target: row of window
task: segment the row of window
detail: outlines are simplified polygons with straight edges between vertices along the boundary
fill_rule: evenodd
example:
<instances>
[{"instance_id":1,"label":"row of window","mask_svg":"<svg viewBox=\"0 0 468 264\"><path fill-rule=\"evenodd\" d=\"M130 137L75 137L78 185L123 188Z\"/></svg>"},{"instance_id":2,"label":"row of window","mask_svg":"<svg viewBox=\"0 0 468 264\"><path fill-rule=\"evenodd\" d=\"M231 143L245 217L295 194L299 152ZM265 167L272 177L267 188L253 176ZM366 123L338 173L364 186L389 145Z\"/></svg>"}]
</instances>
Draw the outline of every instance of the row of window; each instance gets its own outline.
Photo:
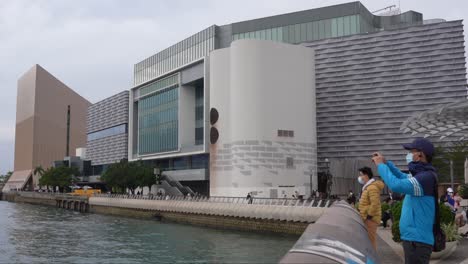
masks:
<instances>
[{"instance_id":1,"label":"row of window","mask_svg":"<svg viewBox=\"0 0 468 264\"><path fill-rule=\"evenodd\" d=\"M142 99L138 103L139 122L138 129L138 154L145 154L172 151L178 149L178 87L163 91Z\"/></svg>"},{"instance_id":2,"label":"row of window","mask_svg":"<svg viewBox=\"0 0 468 264\"><path fill-rule=\"evenodd\" d=\"M280 137L294 137L294 131L286 130L278 130L277 134L279 138Z\"/></svg>"},{"instance_id":3,"label":"row of window","mask_svg":"<svg viewBox=\"0 0 468 264\"><path fill-rule=\"evenodd\" d=\"M150 84L139 89L140 96L142 96L161 89L172 86L178 86L179 84L179 75L178 73L162 79L161 79Z\"/></svg>"},{"instance_id":4,"label":"row of window","mask_svg":"<svg viewBox=\"0 0 468 264\"><path fill-rule=\"evenodd\" d=\"M195 89L195 145L199 145L203 144L204 140L203 134L204 126L203 120L204 116L204 91L203 86L197 86Z\"/></svg>"},{"instance_id":5,"label":"row of window","mask_svg":"<svg viewBox=\"0 0 468 264\"><path fill-rule=\"evenodd\" d=\"M215 38L213 37L211 38L189 47L187 49L180 51L180 52L162 60L154 60L154 62L144 67L139 67L138 71L135 66L134 77L134 84L136 85L140 84L157 77L165 73L184 65L199 59L207 55L210 51L214 50L215 46Z\"/></svg>"},{"instance_id":6,"label":"row of window","mask_svg":"<svg viewBox=\"0 0 468 264\"><path fill-rule=\"evenodd\" d=\"M334 37L339 37L361 33L361 19L360 15L353 15L351 16L347 16L310 22L273 28L251 32L242 33L233 35L233 40L249 38L252 39L257 39L270 40L291 43L298 43Z\"/></svg>"},{"instance_id":7,"label":"row of window","mask_svg":"<svg viewBox=\"0 0 468 264\"><path fill-rule=\"evenodd\" d=\"M150 57L135 65L135 71L139 71L149 66L172 56L184 50L186 50L202 42L215 36L215 25L207 28L181 41Z\"/></svg>"},{"instance_id":8,"label":"row of window","mask_svg":"<svg viewBox=\"0 0 468 264\"><path fill-rule=\"evenodd\" d=\"M209 157L206 153L197 155L182 157L163 159L143 161L149 165L160 168L164 171L171 170L194 169L207 169L209 162Z\"/></svg>"},{"instance_id":9,"label":"row of window","mask_svg":"<svg viewBox=\"0 0 468 264\"><path fill-rule=\"evenodd\" d=\"M127 133L127 124L123 124L116 126L98 131L90 133L87 136L87 140L89 141L103 138L111 136L120 134Z\"/></svg>"}]
</instances>

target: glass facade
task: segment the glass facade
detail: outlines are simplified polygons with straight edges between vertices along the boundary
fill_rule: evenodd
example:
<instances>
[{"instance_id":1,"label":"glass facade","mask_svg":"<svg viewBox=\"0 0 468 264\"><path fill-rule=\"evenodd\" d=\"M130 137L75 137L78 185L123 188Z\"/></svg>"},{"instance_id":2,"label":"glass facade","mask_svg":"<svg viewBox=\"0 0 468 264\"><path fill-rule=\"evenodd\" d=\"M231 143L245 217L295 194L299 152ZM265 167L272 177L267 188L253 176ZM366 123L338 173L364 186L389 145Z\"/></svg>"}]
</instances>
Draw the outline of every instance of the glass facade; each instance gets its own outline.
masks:
<instances>
[{"instance_id":1,"label":"glass facade","mask_svg":"<svg viewBox=\"0 0 468 264\"><path fill-rule=\"evenodd\" d=\"M162 152L173 151L178 149L178 94L179 88L177 86L157 91L156 93L144 98L140 99L138 106L138 154L146 154Z\"/></svg>"},{"instance_id":2,"label":"glass facade","mask_svg":"<svg viewBox=\"0 0 468 264\"><path fill-rule=\"evenodd\" d=\"M204 140L203 134L204 126L203 117L204 119L204 87L202 86L197 86L195 89L195 141L195 145L199 145L203 144Z\"/></svg>"},{"instance_id":3,"label":"glass facade","mask_svg":"<svg viewBox=\"0 0 468 264\"><path fill-rule=\"evenodd\" d=\"M107 137L120 134L127 133L127 124L122 124L117 126L116 126L98 131L90 133L87 136L87 140L89 141Z\"/></svg>"},{"instance_id":4,"label":"glass facade","mask_svg":"<svg viewBox=\"0 0 468 264\"><path fill-rule=\"evenodd\" d=\"M215 49L215 27L214 25L206 29L150 57L135 65L134 70L134 84L137 85L158 77L172 70L206 56L210 51Z\"/></svg>"},{"instance_id":5,"label":"glass facade","mask_svg":"<svg viewBox=\"0 0 468 264\"><path fill-rule=\"evenodd\" d=\"M179 82L178 78L179 74L175 74L162 79L152 83L139 89L140 96L142 96L158 90L166 88L172 86L177 86Z\"/></svg>"},{"instance_id":6,"label":"glass facade","mask_svg":"<svg viewBox=\"0 0 468 264\"><path fill-rule=\"evenodd\" d=\"M350 15L352 16L347 16L321 20L304 23L266 29L252 32L248 32L236 34L233 35L232 40L245 39L257 39L277 41L295 44L303 42L323 39L333 37L338 37L351 35L361 33L361 19L360 15Z\"/></svg>"}]
</instances>

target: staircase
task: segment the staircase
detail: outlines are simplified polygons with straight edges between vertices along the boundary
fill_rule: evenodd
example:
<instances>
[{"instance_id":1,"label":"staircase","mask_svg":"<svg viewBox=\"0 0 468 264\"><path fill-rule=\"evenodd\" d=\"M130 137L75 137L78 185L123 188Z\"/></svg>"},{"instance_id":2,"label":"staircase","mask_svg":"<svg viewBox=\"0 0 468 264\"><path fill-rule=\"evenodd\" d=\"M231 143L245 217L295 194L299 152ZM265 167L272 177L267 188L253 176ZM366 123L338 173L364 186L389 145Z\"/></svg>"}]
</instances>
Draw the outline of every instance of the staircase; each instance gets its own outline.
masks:
<instances>
[{"instance_id":1,"label":"staircase","mask_svg":"<svg viewBox=\"0 0 468 264\"><path fill-rule=\"evenodd\" d=\"M183 186L180 182L167 175L162 175L161 178L161 187L165 190L167 195L176 196L191 194L192 196L195 194L192 189L187 186Z\"/></svg>"}]
</instances>

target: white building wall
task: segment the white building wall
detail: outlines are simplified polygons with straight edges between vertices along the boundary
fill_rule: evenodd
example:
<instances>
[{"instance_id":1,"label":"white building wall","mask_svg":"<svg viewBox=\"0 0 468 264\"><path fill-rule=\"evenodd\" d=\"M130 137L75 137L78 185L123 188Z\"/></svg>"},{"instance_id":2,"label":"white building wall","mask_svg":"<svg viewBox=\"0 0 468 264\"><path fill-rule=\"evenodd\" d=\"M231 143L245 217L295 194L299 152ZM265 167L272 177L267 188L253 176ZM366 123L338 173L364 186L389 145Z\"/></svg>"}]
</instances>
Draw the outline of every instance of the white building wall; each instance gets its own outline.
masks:
<instances>
[{"instance_id":1,"label":"white building wall","mask_svg":"<svg viewBox=\"0 0 468 264\"><path fill-rule=\"evenodd\" d=\"M215 196L245 196L249 191L260 197L282 197L286 194L289 198L296 191L305 195L310 195L310 179L314 182L312 188L317 189L316 172L316 139L315 94L314 63L314 50L303 47L267 41L251 40L234 41L230 48L213 51L210 56L210 105L218 110L220 116L219 120L214 126L218 129L220 136L218 141L210 147L210 195ZM294 137L278 137L278 130L294 131ZM286 167L287 157L293 158L293 168Z\"/></svg>"}]
</instances>

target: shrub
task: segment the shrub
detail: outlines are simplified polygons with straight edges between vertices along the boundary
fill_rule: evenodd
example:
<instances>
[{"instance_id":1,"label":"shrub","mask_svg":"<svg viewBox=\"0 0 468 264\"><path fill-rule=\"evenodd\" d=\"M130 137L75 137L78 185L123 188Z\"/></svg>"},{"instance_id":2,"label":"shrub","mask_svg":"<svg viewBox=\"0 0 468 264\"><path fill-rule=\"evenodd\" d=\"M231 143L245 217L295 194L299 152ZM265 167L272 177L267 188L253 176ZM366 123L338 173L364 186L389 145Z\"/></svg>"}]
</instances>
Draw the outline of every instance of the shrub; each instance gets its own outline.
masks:
<instances>
[{"instance_id":1,"label":"shrub","mask_svg":"<svg viewBox=\"0 0 468 264\"><path fill-rule=\"evenodd\" d=\"M381 214L383 217L385 211L386 212L389 208L390 210L390 205L388 203L384 202L381 204Z\"/></svg>"},{"instance_id":2,"label":"shrub","mask_svg":"<svg viewBox=\"0 0 468 264\"><path fill-rule=\"evenodd\" d=\"M458 187L458 192L460 196L464 199L468 199L468 186L467 184L463 184Z\"/></svg>"},{"instance_id":3,"label":"shrub","mask_svg":"<svg viewBox=\"0 0 468 264\"><path fill-rule=\"evenodd\" d=\"M441 224L446 224L446 225L454 223L454 214L449 207L441 203L440 205L439 203L440 220Z\"/></svg>"},{"instance_id":4,"label":"shrub","mask_svg":"<svg viewBox=\"0 0 468 264\"><path fill-rule=\"evenodd\" d=\"M446 237L446 241L449 242L457 241L461 239L461 237L458 233L458 228L455 223L451 222L453 223L448 224L444 223L441 224L441 228L445 233Z\"/></svg>"},{"instance_id":5,"label":"shrub","mask_svg":"<svg viewBox=\"0 0 468 264\"><path fill-rule=\"evenodd\" d=\"M396 242L401 242L399 226L399 221L394 221L396 222L393 222L392 226L392 230L393 240Z\"/></svg>"},{"instance_id":6,"label":"shrub","mask_svg":"<svg viewBox=\"0 0 468 264\"><path fill-rule=\"evenodd\" d=\"M399 221L401 216L402 204L403 204L402 201L396 201L398 202L394 202L393 207L392 205L391 210L393 217L393 221Z\"/></svg>"}]
</instances>

